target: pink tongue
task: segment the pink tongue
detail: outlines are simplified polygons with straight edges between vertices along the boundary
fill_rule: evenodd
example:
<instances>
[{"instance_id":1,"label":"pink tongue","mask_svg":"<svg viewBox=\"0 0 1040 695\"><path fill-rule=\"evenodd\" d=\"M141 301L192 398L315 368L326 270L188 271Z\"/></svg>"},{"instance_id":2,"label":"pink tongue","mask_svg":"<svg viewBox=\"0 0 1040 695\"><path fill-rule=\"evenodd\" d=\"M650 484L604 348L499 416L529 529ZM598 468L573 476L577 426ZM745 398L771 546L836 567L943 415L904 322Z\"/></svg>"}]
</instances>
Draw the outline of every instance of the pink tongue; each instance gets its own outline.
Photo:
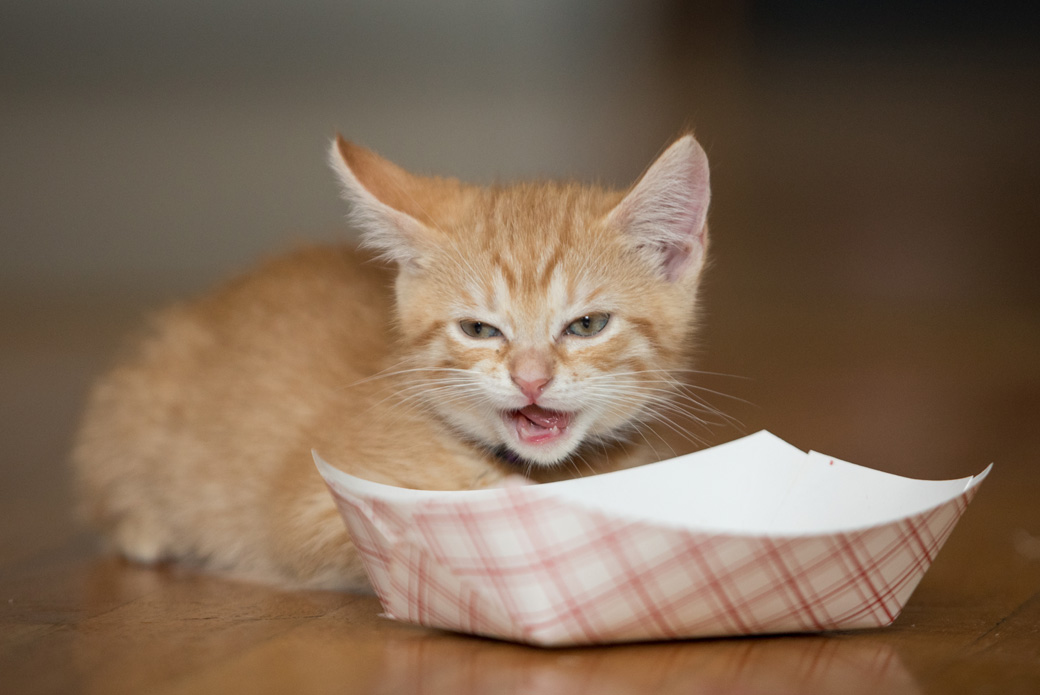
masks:
<instances>
[{"instance_id":1,"label":"pink tongue","mask_svg":"<svg viewBox=\"0 0 1040 695\"><path fill-rule=\"evenodd\" d=\"M570 413L561 412L549 410L536 405L530 405L518 411L518 412L533 423L545 429L550 429L555 427L561 429L566 428L569 424L571 417Z\"/></svg>"}]
</instances>

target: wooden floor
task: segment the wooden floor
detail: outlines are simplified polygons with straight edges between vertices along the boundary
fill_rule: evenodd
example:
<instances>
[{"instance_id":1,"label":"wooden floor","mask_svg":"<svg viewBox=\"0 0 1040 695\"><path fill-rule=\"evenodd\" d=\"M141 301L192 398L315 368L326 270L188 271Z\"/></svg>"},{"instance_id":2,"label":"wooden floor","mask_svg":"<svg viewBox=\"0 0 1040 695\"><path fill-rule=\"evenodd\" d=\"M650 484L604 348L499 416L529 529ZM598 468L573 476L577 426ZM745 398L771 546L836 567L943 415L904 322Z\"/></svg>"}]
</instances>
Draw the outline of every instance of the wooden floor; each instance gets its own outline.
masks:
<instances>
[{"instance_id":1,"label":"wooden floor","mask_svg":"<svg viewBox=\"0 0 1040 695\"><path fill-rule=\"evenodd\" d=\"M857 633L701 641L548 651L422 629L384 620L375 598L331 593L289 593L166 568L140 568L98 551L93 540L69 521L67 480L59 463L82 386L115 340L121 315L102 321L77 305L37 307L33 316L5 316L5 324L22 327L5 338L4 384L24 380L15 397L5 392L5 457L4 524L0 531L0 675L4 692L191 693L202 691L400 693L589 693L788 692L901 693L1036 692L1040 685L1040 387L1040 321L992 306L966 317L848 305L826 308L805 303L784 308L782 318L725 305L729 318L707 322L718 329L705 340L706 366L734 374L743 363L750 379L705 378L705 382L755 404L719 402L751 432L765 426L794 443L896 473L937 479L971 475L993 460L997 466L894 627ZM719 428L704 434L713 443L737 436L739 430ZM54 324L81 337L64 343Z\"/></svg>"},{"instance_id":2,"label":"wooden floor","mask_svg":"<svg viewBox=\"0 0 1040 695\"><path fill-rule=\"evenodd\" d=\"M905 75L879 99L869 78L844 91L841 75L810 93L797 92L799 66L769 75L751 92L719 93L734 102L731 122L704 123L717 172L712 223L714 264L706 288L701 368L734 376L702 376L701 384L736 397L713 396L712 402L743 423L694 432L713 445L765 427L794 445L901 475L940 479L973 475L993 461L994 470L893 627L861 632L543 650L412 627L382 619L375 598L335 593L290 593L177 570L134 566L99 550L93 537L74 524L65 458L83 392L148 300L147 292L5 294L0 308L0 693L450 693L626 694L631 693L1038 693L1040 688L1040 289L1038 281L1036 94L1031 111L973 110L979 91L990 95L1004 83L969 76L970 89L952 90L925 74ZM924 111L918 94L935 86L934 111ZM1006 118L1004 130L984 126Z\"/></svg>"}]
</instances>

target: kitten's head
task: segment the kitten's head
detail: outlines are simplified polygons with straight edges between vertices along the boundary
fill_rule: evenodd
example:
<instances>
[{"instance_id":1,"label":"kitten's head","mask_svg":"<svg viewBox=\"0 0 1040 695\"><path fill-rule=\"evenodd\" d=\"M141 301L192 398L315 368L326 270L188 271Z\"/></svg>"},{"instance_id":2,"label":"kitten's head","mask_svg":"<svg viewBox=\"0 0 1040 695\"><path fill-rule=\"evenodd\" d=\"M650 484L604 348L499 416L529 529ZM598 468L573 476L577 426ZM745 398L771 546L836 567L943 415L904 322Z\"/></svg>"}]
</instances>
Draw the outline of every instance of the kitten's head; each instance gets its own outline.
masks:
<instances>
[{"instance_id":1,"label":"kitten's head","mask_svg":"<svg viewBox=\"0 0 1040 695\"><path fill-rule=\"evenodd\" d=\"M678 384L672 372L687 365L698 283L707 250L708 166L704 151L690 134L673 143L627 193L574 184L533 183L491 188L470 187L455 180L414 176L369 151L337 138L330 155L367 244L398 264L396 320L412 382L400 396L421 404L465 437L528 462L548 465L563 461L583 444L627 436L641 423L668 416Z\"/></svg>"}]
</instances>

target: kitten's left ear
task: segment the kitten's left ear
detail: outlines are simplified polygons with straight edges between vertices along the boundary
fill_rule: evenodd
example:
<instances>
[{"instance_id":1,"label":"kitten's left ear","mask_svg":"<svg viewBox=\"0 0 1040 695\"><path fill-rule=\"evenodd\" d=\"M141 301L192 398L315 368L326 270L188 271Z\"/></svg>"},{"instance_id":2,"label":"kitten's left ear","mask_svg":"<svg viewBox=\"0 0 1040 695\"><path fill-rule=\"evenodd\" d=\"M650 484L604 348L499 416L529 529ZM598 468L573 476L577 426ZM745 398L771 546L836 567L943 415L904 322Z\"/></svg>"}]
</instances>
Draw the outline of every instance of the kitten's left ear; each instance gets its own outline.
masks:
<instances>
[{"instance_id":1,"label":"kitten's left ear","mask_svg":"<svg viewBox=\"0 0 1040 695\"><path fill-rule=\"evenodd\" d=\"M706 154L692 135L685 135L671 145L652 165L607 217L607 221L631 237L638 247L652 253L670 282L697 274L703 265L707 242L706 218L710 197L709 168Z\"/></svg>"},{"instance_id":2,"label":"kitten's left ear","mask_svg":"<svg viewBox=\"0 0 1040 695\"><path fill-rule=\"evenodd\" d=\"M432 223L420 202L429 183L421 177L415 176L368 150L345 140L337 134L329 154L329 162L342 184L344 197L352 204L351 219L362 231L364 243L380 252L383 256L405 266L417 264L429 236L429 227Z\"/></svg>"}]
</instances>

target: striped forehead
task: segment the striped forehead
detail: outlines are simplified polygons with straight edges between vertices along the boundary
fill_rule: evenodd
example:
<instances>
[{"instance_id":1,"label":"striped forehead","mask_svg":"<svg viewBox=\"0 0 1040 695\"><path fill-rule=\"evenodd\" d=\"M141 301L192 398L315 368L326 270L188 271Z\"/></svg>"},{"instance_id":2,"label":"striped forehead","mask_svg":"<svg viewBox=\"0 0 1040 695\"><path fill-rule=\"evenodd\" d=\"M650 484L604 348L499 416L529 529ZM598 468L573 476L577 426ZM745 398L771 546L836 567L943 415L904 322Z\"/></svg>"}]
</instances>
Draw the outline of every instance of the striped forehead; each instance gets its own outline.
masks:
<instances>
[{"instance_id":1,"label":"striped forehead","mask_svg":"<svg viewBox=\"0 0 1040 695\"><path fill-rule=\"evenodd\" d=\"M551 202L539 199L540 191L519 189L504 192L501 197L489 201L480 218L456 236L451 250L458 255L453 264L460 273L454 281L461 301L470 303L472 310L488 312L488 316L508 316L516 320L559 320L558 312L566 312L587 301L597 292L602 273L594 270L603 263L595 259L606 250L599 245L604 241L589 234L592 216L587 206L570 191L554 197Z\"/></svg>"},{"instance_id":2,"label":"striped forehead","mask_svg":"<svg viewBox=\"0 0 1040 695\"><path fill-rule=\"evenodd\" d=\"M597 291L578 256L565 254L553 249L548 249L534 258L512 259L499 254L488 264L486 279L481 298L490 311L510 316L514 324L524 324L533 331L557 329L553 323L567 316L561 316L590 300Z\"/></svg>"}]
</instances>

